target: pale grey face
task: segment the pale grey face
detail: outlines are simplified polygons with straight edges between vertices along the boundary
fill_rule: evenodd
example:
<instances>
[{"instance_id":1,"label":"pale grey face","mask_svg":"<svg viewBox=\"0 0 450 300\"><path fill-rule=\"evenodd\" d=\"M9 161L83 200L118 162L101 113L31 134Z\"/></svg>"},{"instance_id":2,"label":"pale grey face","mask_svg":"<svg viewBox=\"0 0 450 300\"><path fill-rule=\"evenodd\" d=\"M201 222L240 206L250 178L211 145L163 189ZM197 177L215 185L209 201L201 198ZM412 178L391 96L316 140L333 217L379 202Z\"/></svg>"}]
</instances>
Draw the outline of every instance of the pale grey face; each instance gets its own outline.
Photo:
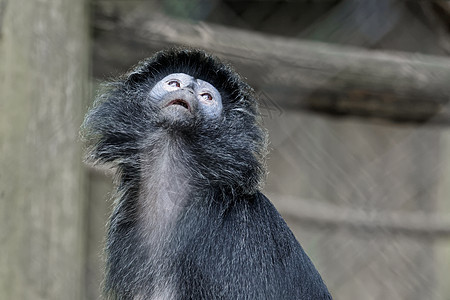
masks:
<instances>
[{"instance_id":1,"label":"pale grey face","mask_svg":"<svg viewBox=\"0 0 450 300\"><path fill-rule=\"evenodd\" d=\"M157 82L150 92L149 96L151 100L161 105L163 109L167 108L172 110L176 110L178 115L187 113L194 114L197 109L208 118L217 118L221 115L222 109L222 102L221 95L215 87L209 83L200 79L196 79L188 74L182 73L172 73Z\"/></svg>"}]
</instances>

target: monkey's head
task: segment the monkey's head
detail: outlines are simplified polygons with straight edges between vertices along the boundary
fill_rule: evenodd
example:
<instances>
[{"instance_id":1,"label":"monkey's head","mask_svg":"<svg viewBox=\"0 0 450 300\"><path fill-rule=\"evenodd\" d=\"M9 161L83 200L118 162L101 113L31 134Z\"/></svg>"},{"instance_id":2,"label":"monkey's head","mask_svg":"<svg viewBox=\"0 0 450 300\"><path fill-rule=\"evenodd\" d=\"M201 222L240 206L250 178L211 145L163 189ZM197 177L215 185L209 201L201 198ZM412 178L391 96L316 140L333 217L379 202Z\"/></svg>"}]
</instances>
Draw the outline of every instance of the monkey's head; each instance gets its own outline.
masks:
<instances>
[{"instance_id":1,"label":"monkey's head","mask_svg":"<svg viewBox=\"0 0 450 300\"><path fill-rule=\"evenodd\" d=\"M144 61L120 79L106 84L102 94L98 97L92 109L87 115L82 128L82 134L90 147L88 158L95 163L108 163L118 168L121 182L139 180L140 171L146 167L143 157L155 156L158 151L173 151L173 159L188 167L190 176L203 186L208 185L214 188L225 188L238 189L246 193L253 193L258 187L264 174L264 156L266 152L266 143L265 132L260 126L256 100L253 90L229 67L216 58L200 50L184 49L171 49L159 52L152 57Z\"/></svg>"}]
</instances>

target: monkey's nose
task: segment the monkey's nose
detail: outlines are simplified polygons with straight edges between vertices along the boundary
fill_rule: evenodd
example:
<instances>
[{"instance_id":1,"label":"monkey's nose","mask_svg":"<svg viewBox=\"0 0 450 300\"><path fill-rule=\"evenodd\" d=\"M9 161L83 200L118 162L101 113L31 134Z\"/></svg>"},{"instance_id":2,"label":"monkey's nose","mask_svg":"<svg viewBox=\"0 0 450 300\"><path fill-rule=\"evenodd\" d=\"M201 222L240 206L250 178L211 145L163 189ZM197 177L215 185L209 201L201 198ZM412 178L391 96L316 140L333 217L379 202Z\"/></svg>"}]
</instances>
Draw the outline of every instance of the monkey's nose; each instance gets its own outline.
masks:
<instances>
[{"instance_id":1,"label":"monkey's nose","mask_svg":"<svg viewBox=\"0 0 450 300\"><path fill-rule=\"evenodd\" d=\"M193 95L194 94L194 90L193 89L189 87L186 87L182 89L187 92L188 92Z\"/></svg>"}]
</instances>

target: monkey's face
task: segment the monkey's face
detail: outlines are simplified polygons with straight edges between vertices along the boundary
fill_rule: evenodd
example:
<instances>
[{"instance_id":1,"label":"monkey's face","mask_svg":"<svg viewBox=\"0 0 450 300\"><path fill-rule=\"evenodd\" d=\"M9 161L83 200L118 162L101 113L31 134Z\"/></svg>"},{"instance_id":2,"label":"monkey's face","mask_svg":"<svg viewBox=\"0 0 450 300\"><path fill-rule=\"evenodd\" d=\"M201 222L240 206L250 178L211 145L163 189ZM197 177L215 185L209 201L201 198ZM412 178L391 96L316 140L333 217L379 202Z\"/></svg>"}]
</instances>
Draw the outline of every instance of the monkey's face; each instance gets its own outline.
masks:
<instances>
[{"instance_id":1,"label":"monkey's face","mask_svg":"<svg viewBox=\"0 0 450 300\"><path fill-rule=\"evenodd\" d=\"M222 99L218 90L212 85L204 80L198 79L184 73L173 73L166 76L155 84L149 94L149 101L160 108L161 116L162 120L172 125L185 125L192 124L196 119L203 118L210 120L216 119L220 117L222 112Z\"/></svg>"}]
</instances>

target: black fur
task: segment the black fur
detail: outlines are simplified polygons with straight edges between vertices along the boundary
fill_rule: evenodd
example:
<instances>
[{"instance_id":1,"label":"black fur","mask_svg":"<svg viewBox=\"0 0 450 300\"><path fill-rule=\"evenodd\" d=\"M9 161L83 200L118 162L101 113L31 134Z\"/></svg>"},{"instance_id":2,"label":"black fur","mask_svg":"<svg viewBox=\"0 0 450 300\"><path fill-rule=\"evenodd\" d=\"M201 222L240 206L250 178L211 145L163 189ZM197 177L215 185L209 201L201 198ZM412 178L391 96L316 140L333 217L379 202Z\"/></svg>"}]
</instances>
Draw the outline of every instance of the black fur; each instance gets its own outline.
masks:
<instances>
[{"instance_id":1,"label":"black fur","mask_svg":"<svg viewBox=\"0 0 450 300\"><path fill-rule=\"evenodd\" d=\"M264 174L264 158L266 151L265 131L259 126L256 102L252 89L230 68L217 59L199 50L183 49L172 49L160 52L143 62L124 77L107 85L86 118L81 131L90 148L88 158L95 163L108 164L117 170L117 189L115 210L110 218L106 249L107 257L106 294L109 299L246 299L332 299L315 268L279 214L270 202L259 190ZM182 126L171 126L160 120L160 108L148 100L148 93L157 81L172 73L185 73L208 82L217 88L222 96L223 109L221 118L214 120L199 115L194 121ZM153 203L144 189L157 187L159 178L170 179L173 173L174 180L186 180L186 188L176 213L160 225L160 220L149 218ZM155 168L162 154L168 157L168 167ZM161 174L154 174L163 169L168 170ZM173 185L184 185L176 181Z\"/></svg>"}]
</instances>

